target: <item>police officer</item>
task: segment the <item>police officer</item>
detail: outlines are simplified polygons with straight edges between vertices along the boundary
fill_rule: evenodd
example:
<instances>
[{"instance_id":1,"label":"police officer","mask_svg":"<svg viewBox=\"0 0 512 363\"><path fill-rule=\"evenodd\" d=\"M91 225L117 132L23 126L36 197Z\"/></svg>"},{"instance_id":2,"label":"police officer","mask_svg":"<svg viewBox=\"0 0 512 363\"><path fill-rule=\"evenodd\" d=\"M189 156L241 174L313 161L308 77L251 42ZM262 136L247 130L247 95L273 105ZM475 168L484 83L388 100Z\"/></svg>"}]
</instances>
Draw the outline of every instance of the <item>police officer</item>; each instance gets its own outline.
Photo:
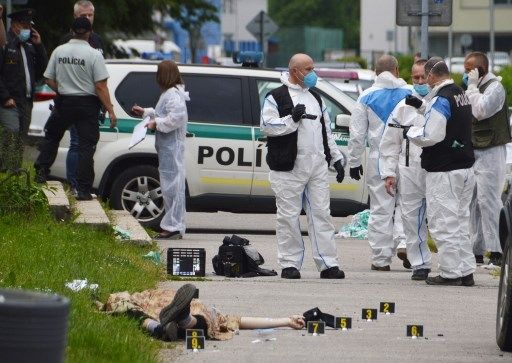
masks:
<instances>
[{"instance_id":1,"label":"police officer","mask_svg":"<svg viewBox=\"0 0 512 363\"><path fill-rule=\"evenodd\" d=\"M502 205L501 194L505 180L506 154L506 144L511 141L511 137L505 89L498 78L489 69L489 62L487 56L480 52L473 52L466 56L464 64L466 73L462 76L467 88L466 94L472 105L473 123L472 135L475 157L474 171L475 175L475 188L471 206L471 216L472 240L475 257L478 264L483 264L483 256L485 251L490 251L490 258L489 263L497 266L501 265L502 253L499 237L499 216Z\"/></svg>"},{"instance_id":2,"label":"police officer","mask_svg":"<svg viewBox=\"0 0 512 363\"><path fill-rule=\"evenodd\" d=\"M0 124L4 130L0 148L0 168L15 170L21 166L23 151L23 139L27 133L30 122L32 103L36 80L41 77L48 61L47 55L39 34L32 26L32 21L35 11L31 9L24 9L7 15L11 20L11 26L7 34L6 44L0 54Z\"/></svg>"},{"instance_id":3,"label":"police officer","mask_svg":"<svg viewBox=\"0 0 512 363\"><path fill-rule=\"evenodd\" d=\"M72 193L76 195L77 186L76 173L79 155L78 154L79 146L78 139L78 135L75 127L72 125L69 130L70 132L70 143L66 160L66 177L71 187ZM92 26L94 23L95 9L93 3L87 0L79 0L74 4L73 13L74 18L85 17L90 21ZM99 51L103 54L104 52L102 39L98 34L92 31L87 41L91 46ZM67 43L73 36L73 32L69 31L61 40L61 44Z\"/></svg>"},{"instance_id":4,"label":"police officer","mask_svg":"<svg viewBox=\"0 0 512 363\"><path fill-rule=\"evenodd\" d=\"M110 98L107 81L109 77L102 54L91 47L87 42L93 27L86 17L78 17L73 21L72 30L75 36L69 42L56 48L52 54L47 68L44 74L47 84L59 94L55 102L56 111L49 119L45 127L45 138L40 147L40 154L35 163L37 182L45 182L57 153L59 143L65 131L72 123L76 127L79 139L79 160L77 172L78 189L77 194L77 200L92 200L91 192L94 175L94 153L99 137L98 115L101 102L110 115L110 127L115 127L117 119Z\"/></svg>"}]
</instances>

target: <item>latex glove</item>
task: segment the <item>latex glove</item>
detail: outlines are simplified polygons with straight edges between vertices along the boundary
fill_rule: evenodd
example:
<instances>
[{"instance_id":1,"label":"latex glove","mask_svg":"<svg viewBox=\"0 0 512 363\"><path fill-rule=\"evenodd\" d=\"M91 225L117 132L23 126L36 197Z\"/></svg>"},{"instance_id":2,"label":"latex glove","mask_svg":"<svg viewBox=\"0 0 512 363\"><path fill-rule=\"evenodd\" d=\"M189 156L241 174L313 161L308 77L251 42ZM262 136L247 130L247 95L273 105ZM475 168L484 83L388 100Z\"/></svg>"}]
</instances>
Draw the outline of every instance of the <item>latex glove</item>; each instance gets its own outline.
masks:
<instances>
[{"instance_id":1,"label":"latex glove","mask_svg":"<svg viewBox=\"0 0 512 363\"><path fill-rule=\"evenodd\" d=\"M305 113L306 108L304 104L297 104L292 110L292 118L294 122L299 122L302 117L306 112Z\"/></svg>"},{"instance_id":2,"label":"latex glove","mask_svg":"<svg viewBox=\"0 0 512 363\"><path fill-rule=\"evenodd\" d=\"M360 180L360 179L363 174L363 170L362 165L357 166L359 167L350 168L350 169L349 173L351 178L355 180Z\"/></svg>"},{"instance_id":3,"label":"latex glove","mask_svg":"<svg viewBox=\"0 0 512 363\"><path fill-rule=\"evenodd\" d=\"M476 69L472 69L468 74L468 88L471 86L477 87L479 79L480 78L479 75L478 69L474 68Z\"/></svg>"},{"instance_id":4,"label":"latex glove","mask_svg":"<svg viewBox=\"0 0 512 363\"><path fill-rule=\"evenodd\" d=\"M396 179L397 178L389 176L391 177L386 177L385 182L385 186L386 190L389 195L393 196L395 195L396 183Z\"/></svg>"},{"instance_id":5,"label":"latex glove","mask_svg":"<svg viewBox=\"0 0 512 363\"><path fill-rule=\"evenodd\" d=\"M341 183L343 181L345 174L345 172L340 160L339 160L335 162L333 166L335 169L337 173L336 179L338 183Z\"/></svg>"},{"instance_id":6,"label":"latex glove","mask_svg":"<svg viewBox=\"0 0 512 363\"><path fill-rule=\"evenodd\" d=\"M417 108L415 109L419 109L422 106L423 102L422 100L412 95L407 95L405 99L405 104Z\"/></svg>"}]
</instances>

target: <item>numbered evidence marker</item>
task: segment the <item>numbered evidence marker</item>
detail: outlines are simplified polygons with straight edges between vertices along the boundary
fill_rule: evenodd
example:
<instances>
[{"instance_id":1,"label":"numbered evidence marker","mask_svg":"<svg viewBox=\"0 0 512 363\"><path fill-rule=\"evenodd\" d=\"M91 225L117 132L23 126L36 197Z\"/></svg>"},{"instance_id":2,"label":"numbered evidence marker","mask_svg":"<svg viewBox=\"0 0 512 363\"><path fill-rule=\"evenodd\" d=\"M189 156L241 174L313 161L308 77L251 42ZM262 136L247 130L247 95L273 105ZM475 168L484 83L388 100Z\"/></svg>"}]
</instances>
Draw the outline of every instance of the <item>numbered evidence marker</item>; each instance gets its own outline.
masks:
<instances>
[{"instance_id":1,"label":"numbered evidence marker","mask_svg":"<svg viewBox=\"0 0 512 363\"><path fill-rule=\"evenodd\" d=\"M308 321L308 326L307 326L309 335L310 334L318 335L320 334L324 334L325 332L325 322L321 321Z\"/></svg>"},{"instance_id":2,"label":"numbered evidence marker","mask_svg":"<svg viewBox=\"0 0 512 363\"><path fill-rule=\"evenodd\" d=\"M352 318L350 317L336 317L335 322L335 327L338 329L347 330L352 328Z\"/></svg>"},{"instance_id":3,"label":"numbered evidence marker","mask_svg":"<svg viewBox=\"0 0 512 363\"><path fill-rule=\"evenodd\" d=\"M365 320L370 321L377 320L377 309L363 308L362 311L362 319Z\"/></svg>"},{"instance_id":4,"label":"numbered evidence marker","mask_svg":"<svg viewBox=\"0 0 512 363\"><path fill-rule=\"evenodd\" d=\"M423 337L423 325L407 325L407 330L406 330L408 338L409 337L415 338L419 337Z\"/></svg>"},{"instance_id":5,"label":"numbered evidence marker","mask_svg":"<svg viewBox=\"0 0 512 363\"><path fill-rule=\"evenodd\" d=\"M395 303L393 302L381 302L380 305L380 312L386 314L391 314L395 313Z\"/></svg>"},{"instance_id":6,"label":"numbered evidence marker","mask_svg":"<svg viewBox=\"0 0 512 363\"><path fill-rule=\"evenodd\" d=\"M204 332L202 329L187 329L186 332L186 345L187 349L191 349L195 350L204 349L205 345L205 341Z\"/></svg>"}]
</instances>

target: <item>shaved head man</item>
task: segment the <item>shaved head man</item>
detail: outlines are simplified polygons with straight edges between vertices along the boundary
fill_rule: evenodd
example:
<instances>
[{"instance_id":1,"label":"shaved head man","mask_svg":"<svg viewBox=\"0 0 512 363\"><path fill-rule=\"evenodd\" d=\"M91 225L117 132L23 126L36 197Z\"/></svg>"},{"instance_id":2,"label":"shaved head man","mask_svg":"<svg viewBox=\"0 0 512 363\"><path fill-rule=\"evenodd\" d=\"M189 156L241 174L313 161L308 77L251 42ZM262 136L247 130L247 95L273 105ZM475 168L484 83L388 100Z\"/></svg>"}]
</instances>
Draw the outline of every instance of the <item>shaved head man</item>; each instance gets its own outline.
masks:
<instances>
[{"instance_id":1,"label":"shaved head man","mask_svg":"<svg viewBox=\"0 0 512 363\"><path fill-rule=\"evenodd\" d=\"M269 180L276 197L277 214L276 219L276 234L278 246L278 260L282 269L281 278L300 279L300 270L304 255L304 246L299 225L299 216L304 207L308 220L308 230L312 245L312 253L321 278L332 279L341 279L346 276L340 268L334 238L334 228L330 214L330 194L328 178L328 165L333 166L337 172L337 180L340 184L344 177L343 158L331 133L329 115L319 95L311 90L316 84L317 79L312 58L305 54L300 53L292 56L289 62L289 71L282 74L281 78L282 86L275 89L266 96L261 113L261 130L268 137L267 148L267 162L270 169Z\"/></svg>"}]
</instances>

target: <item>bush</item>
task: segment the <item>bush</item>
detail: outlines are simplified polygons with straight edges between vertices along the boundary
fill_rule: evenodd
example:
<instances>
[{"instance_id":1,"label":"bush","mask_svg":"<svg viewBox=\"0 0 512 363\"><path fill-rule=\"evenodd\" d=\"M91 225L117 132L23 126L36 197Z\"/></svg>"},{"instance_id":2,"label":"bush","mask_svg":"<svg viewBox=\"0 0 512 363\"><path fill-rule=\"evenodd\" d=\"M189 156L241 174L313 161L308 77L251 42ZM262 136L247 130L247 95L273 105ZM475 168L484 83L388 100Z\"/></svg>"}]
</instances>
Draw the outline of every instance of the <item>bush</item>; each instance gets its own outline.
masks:
<instances>
[{"instance_id":1,"label":"bush","mask_svg":"<svg viewBox=\"0 0 512 363\"><path fill-rule=\"evenodd\" d=\"M42 211L48 208L46 198L42 190L42 186L31 182L29 172L22 170L20 174L16 175L8 173L6 174L0 172L0 214L6 214L15 212L25 214L33 214L39 211Z\"/></svg>"},{"instance_id":2,"label":"bush","mask_svg":"<svg viewBox=\"0 0 512 363\"><path fill-rule=\"evenodd\" d=\"M508 66L503 68L499 73L498 71L498 75L502 77L502 83L506 90L507 94L507 102L510 108L511 106L512 108L512 66Z\"/></svg>"},{"instance_id":3,"label":"bush","mask_svg":"<svg viewBox=\"0 0 512 363\"><path fill-rule=\"evenodd\" d=\"M353 57L344 57L338 60L338 61L342 62L346 62L357 63L361 66L362 69L367 69L368 67L367 61L364 58L356 56L351 56Z\"/></svg>"}]
</instances>

